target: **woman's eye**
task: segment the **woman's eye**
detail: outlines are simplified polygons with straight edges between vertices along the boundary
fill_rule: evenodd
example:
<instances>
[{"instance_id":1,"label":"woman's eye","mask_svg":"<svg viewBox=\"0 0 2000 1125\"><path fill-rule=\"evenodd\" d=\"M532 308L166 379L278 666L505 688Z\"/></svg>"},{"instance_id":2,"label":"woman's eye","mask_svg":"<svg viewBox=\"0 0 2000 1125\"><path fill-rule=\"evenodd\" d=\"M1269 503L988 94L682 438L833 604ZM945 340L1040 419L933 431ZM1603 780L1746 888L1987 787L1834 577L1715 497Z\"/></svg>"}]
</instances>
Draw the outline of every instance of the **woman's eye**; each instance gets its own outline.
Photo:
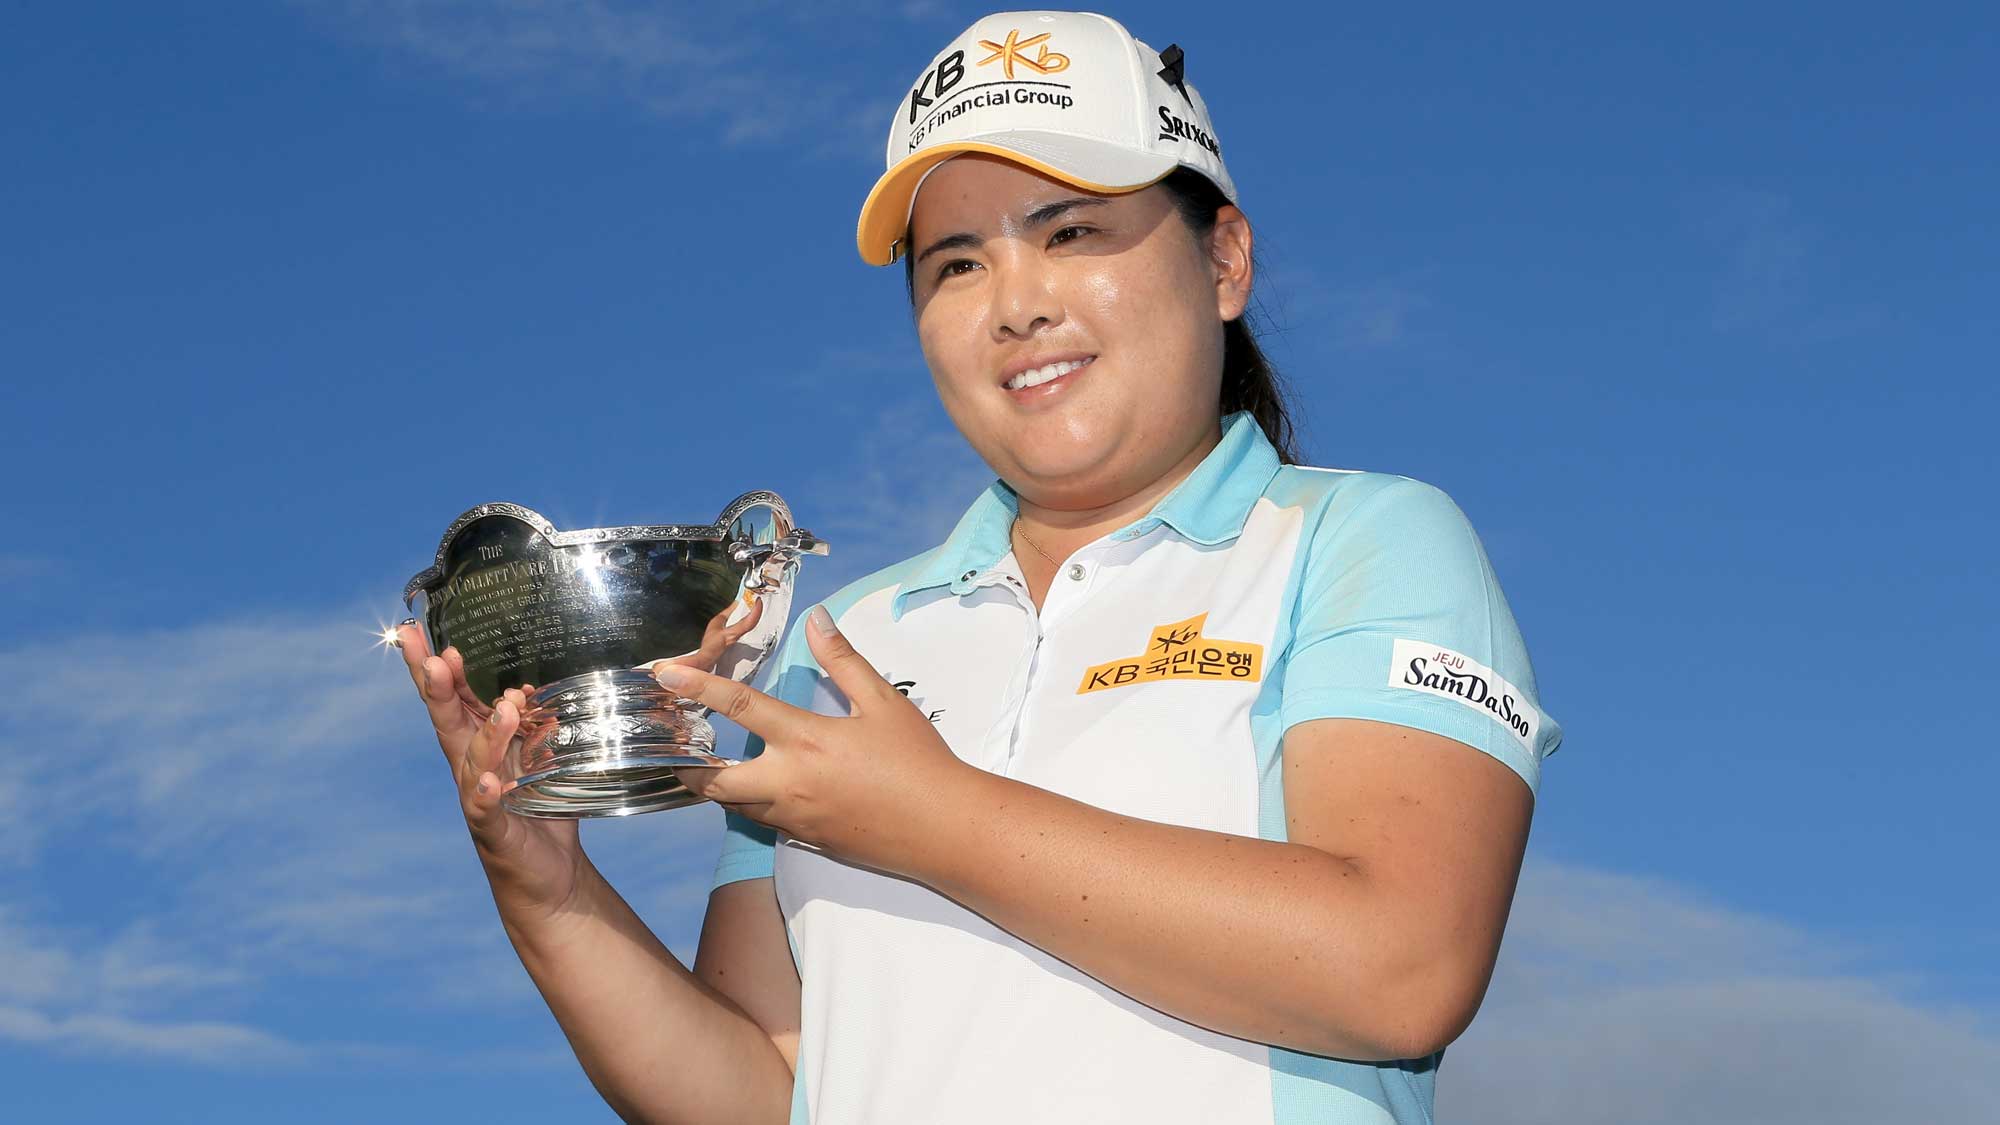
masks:
<instances>
[{"instance_id":1,"label":"woman's eye","mask_svg":"<svg viewBox=\"0 0 2000 1125\"><path fill-rule=\"evenodd\" d=\"M955 259L940 265L937 276L939 280L944 280L977 267L968 259Z\"/></svg>"},{"instance_id":2,"label":"woman's eye","mask_svg":"<svg viewBox=\"0 0 2000 1125\"><path fill-rule=\"evenodd\" d=\"M1061 228L1053 233L1050 241L1052 245L1072 240L1089 232L1091 228L1078 225L1074 225Z\"/></svg>"}]
</instances>

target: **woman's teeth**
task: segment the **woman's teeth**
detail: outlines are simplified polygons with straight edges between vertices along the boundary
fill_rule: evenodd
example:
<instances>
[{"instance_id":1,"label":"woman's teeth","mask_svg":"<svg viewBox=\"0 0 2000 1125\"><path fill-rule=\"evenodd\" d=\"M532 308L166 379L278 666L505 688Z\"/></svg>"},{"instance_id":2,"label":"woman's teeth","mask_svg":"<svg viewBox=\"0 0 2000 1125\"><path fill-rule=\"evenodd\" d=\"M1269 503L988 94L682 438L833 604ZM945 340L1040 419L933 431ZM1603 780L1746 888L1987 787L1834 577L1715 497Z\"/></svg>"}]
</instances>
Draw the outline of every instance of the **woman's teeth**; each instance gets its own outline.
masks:
<instances>
[{"instance_id":1,"label":"woman's teeth","mask_svg":"<svg viewBox=\"0 0 2000 1125\"><path fill-rule=\"evenodd\" d=\"M1009 390L1020 390L1030 388L1050 381L1072 372L1090 363L1094 356L1076 361L1061 361L1020 373L1007 381L1005 385Z\"/></svg>"}]
</instances>

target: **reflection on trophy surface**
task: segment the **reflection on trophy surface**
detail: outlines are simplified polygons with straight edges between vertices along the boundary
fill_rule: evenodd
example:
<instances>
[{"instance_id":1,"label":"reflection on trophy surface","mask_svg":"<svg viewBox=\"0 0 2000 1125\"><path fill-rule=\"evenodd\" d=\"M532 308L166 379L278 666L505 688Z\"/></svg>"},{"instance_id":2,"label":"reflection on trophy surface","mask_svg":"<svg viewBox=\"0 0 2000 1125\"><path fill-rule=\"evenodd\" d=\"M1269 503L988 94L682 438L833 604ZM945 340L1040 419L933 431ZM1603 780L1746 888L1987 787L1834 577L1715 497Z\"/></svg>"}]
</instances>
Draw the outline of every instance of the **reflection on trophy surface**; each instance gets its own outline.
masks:
<instances>
[{"instance_id":1,"label":"reflection on trophy surface","mask_svg":"<svg viewBox=\"0 0 2000 1125\"><path fill-rule=\"evenodd\" d=\"M454 645L463 659L469 707L484 718L504 691L519 687L529 694L520 729L500 769L506 807L523 815L563 818L627 815L698 802L674 776L672 766L722 766L705 707L663 689L649 670L657 662L689 663L742 682L750 680L771 654L788 620L792 587L800 556L828 551L814 534L794 527L789 507L773 492L751 492L734 500L714 524L639 526L561 531L531 509L508 503L481 504L456 518L441 537L434 565L410 580L403 598L437 654Z\"/></svg>"}]
</instances>

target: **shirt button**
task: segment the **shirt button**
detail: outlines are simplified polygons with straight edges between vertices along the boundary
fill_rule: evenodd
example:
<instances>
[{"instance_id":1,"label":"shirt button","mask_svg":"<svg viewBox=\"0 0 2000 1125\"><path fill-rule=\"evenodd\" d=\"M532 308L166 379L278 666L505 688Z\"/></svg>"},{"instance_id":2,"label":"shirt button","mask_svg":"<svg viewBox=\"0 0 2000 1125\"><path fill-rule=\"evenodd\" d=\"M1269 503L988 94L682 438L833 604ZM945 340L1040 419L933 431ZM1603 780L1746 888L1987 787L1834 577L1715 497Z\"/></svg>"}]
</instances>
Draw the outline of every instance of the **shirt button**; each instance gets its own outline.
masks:
<instances>
[{"instance_id":1,"label":"shirt button","mask_svg":"<svg viewBox=\"0 0 2000 1125\"><path fill-rule=\"evenodd\" d=\"M1067 573L1069 578L1074 581L1082 581L1085 576L1085 568L1080 564L1072 564L1069 568Z\"/></svg>"},{"instance_id":2,"label":"shirt button","mask_svg":"<svg viewBox=\"0 0 2000 1125\"><path fill-rule=\"evenodd\" d=\"M977 572L975 571L968 571L961 575L960 581L963 582L971 581L976 576Z\"/></svg>"}]
</instances>

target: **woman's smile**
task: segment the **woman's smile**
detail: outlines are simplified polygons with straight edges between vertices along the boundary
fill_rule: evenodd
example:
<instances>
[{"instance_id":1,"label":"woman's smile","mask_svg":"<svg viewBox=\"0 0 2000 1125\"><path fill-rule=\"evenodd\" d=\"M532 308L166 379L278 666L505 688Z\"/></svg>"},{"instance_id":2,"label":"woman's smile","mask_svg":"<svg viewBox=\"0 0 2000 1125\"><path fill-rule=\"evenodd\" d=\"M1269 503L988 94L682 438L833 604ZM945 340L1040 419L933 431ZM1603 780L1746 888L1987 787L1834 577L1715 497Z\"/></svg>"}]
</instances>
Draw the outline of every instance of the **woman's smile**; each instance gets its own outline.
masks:
<instances>
[{"instance_id":1,"label":"woman's smile","mask_svg":"<svg viewBox=\"0 0 2000 1125\"><path fill-rule=\"evenodd\" d=\"M1087 354L1080 357L1069 357L1050 360L1031 359L1009 365L1002 385L1016 405L1033 406L1050 400L1080 379L1083 371L1092 364L1096 356Z\"/></svg>"}]
</instances>

